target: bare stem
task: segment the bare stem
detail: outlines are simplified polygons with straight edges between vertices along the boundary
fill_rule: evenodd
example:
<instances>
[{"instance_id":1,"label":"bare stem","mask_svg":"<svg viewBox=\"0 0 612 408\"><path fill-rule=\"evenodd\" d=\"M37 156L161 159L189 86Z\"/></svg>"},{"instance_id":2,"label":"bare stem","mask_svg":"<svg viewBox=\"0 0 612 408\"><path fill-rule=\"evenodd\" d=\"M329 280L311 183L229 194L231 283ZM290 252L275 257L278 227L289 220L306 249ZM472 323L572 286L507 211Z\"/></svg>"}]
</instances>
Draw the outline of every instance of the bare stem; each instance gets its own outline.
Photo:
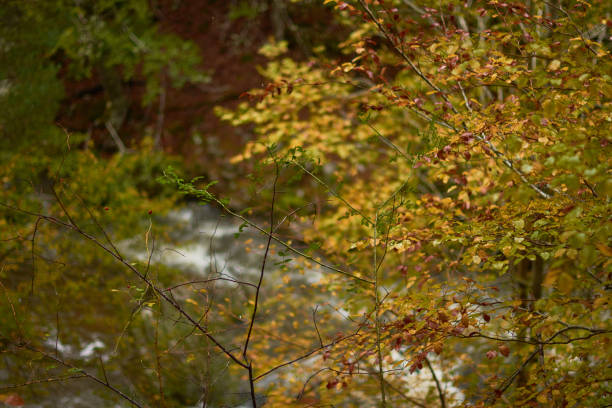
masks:
<instances>
[{"instance_id":1,"label":"bare stem","mask_svg":"<svg viewBox=\"0 0 612 408\"><path fill-rule=\"evenodd\" d=\"M272 191L272 196L270 214L270 229L264 254L261 267L259 279L256 289L253 312L250 320L249 327L243 350L243 357L245 361L248 361L247 355L249 342L250 340L258 308L260 292L265 272L266 263L272 239L274 227L274 212L276 196L276 187L279 175L279 171L278 164L275 159L275 174ZM249 364L249 369L251 373L251 364Z\"/></svg>"},{"instance_id":2,"label":"bare stem","mask_svg":"<svg viewBox=\"0 0 612 408\"><path fill-rule=\"evenodd\" d=\"M378 215L378 210L375 215L373 234L373 261L374 281L375 303L375 318L376 340L378 364L378 373L380 385L381 399L381 404L382 408L386 408L385 380L384 380L382 356L381 339L380 316L380 302L378 289L379 283L379 267L377 259L377 237Z\"/></svg>"},{"instance_id":3,"label":"bare stem","mask_svg":"<svg viewBox=\"0 0 612 408\"><path fill-rule=\"evenodd\" d=\"M446 405L444 393L441 387L441 385L433 368L431 364L427 358L425 358L426 365L427 365L430 372L435 382L439 397L441 405L441 408L446 408Z\"/></svg>"}]
</instances>

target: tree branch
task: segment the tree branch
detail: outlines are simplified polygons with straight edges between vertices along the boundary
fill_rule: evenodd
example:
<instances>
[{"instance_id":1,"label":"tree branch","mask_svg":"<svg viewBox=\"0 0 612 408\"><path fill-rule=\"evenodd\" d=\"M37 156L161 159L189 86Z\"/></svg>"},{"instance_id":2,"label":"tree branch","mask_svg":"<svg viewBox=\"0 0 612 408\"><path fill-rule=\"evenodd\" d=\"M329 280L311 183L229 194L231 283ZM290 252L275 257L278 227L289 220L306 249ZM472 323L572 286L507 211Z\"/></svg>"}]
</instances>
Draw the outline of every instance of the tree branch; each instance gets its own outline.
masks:
<instances>
[{"instance_id":1,"label":"tree branch","mask_svg":"<svg viewBox=\"0 0 612 408\"><path fill-rule=\"evenodd\" d=\"M250 320L249 327L243 350L243 359L248 362L247 354L249 342L250 340L255 320L259 302L259 297L265 271L266 263L272 239L272 234L274 230L274 214L276 195L276 188L279 175L279 169L277 161L274 159L275 173L272 190L272 195L270 213L270 229L264 254L261 267L259 279L256 289L253 312ZM251 385L252 383L252 368L249 362L249 370ZM256 402L253 398L253 403L255 407Z\"/></svg>"}]
</instances>

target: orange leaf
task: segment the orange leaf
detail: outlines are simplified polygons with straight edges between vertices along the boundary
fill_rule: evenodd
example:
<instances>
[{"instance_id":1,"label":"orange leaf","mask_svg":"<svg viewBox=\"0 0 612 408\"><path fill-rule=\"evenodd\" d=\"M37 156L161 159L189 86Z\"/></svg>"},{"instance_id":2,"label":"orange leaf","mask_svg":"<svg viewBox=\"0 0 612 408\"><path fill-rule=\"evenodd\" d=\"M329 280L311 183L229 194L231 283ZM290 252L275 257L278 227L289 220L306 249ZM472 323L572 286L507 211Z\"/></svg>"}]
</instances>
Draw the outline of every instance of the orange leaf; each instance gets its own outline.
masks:
<instances>
[{"instance_id":1,"label":"orange leaf","mask_svg":"<svg viewBox=\"0 0 612 408\"><path fill-rule=\"evenodd\" d=\"M0 401L4 402L5 405L16 407L24 406L25 405L25 401L17 394L11 394L7 395L0 395Z\"/></svg>"}]
</instances>

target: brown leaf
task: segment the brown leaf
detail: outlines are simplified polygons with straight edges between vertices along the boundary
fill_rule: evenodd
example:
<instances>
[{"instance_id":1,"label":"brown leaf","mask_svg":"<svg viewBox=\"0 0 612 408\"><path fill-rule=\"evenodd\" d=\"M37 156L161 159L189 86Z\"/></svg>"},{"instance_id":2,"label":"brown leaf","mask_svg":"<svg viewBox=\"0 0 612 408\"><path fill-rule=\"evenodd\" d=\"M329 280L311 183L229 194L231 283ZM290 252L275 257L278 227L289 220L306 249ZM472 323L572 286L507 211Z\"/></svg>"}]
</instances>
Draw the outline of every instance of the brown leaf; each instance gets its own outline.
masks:
<instances>
[{"instance_id":1,"label":"brown leaf","mask_svg":"<svg viewBox=\"0 0 612 408\"><path fill-rule=\"evenodd\" d=\"M434 352L438 355L440 355L442 353L443 349L443 345L440 343L436 343L434 346Z\"/></svg>"},{"instance_id":2,"label":"brown leaf","mask_svg":"<svg viewBox=\"0 0 612 408\"><path fill-rule=\"evenodd\" d=\"M510 351L509 347L504 344L500 344L498 347L498 349L502 355L506 357L509 356L510 352Z\"/></svg>"}]
</instances>

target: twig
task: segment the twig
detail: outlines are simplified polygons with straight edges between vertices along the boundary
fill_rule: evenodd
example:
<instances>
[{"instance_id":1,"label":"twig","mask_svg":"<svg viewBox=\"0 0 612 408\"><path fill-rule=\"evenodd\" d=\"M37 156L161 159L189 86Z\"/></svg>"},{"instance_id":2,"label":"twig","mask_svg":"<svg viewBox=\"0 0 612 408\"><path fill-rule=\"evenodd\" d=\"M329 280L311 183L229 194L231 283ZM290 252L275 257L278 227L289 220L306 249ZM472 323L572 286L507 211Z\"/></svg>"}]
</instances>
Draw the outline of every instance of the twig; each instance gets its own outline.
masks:
<instances>
[{"instance_id":1,"label":"twig","mask_svg":"<svg viewBox=\"0 0 612 408\"><path fill-rule=\"evenodd\" d=\"M312 313L314 326L320 343L321 347L323 347L323 342L317 325L316 318L316 313L318 309L319 305L315 305L317 306L314 308Z\"/></svg>"},{"instance_id":2,"label":"twig","mask_svg":"<svg viewBox=\"0 0 612 408\"><path fill-rule=\"evenodd\" d=\"M311 380L319 374L324 371L330 370L328 369L330 368L326 367L318 370L307 378L306 382L304 383L302 388L300 392L296 397L296 400L299 401L303 398L305 391L306 387Z\"/></svg>"},{"instance_id":3,"label":"twig","mask_svg":"<svg viewBox=\"0 0 612 408\"><path fill-rule=\"evenodd\" d=\"M84 373L80 375L75 375L62 377L50 378L34 380L29 381L25 383L10 385L0 387L0 391L4 391L6 390L24 387L36 384L48 383L55 382L71 380L71 379L88 378Z\"/></svg>"},{"instance_id":4,"label":"twig","mask_svg":"<svg viewBox=\"0 0 612 408\"><path fill-rule=\"evenodd\" d=\"M425 405L408 396L403 392L392 384L392 383L385 379L385 383L390 389L394 391L403 398L407 401L421 408L427 408Z\"/></svg>"},{"instance_id":5,"label":"twig","mask_svg":"<svg viewBox=\"0 0 612 408\"><path fill-rule=\"evenodd\" d=\"M545 4L562 12L568 19L574 29L579 36L583 43L585 47L597 57L598 55L589 45L584 37L583 32L576 24L569 13L559 5L554 5L553 3L546 1L544 1Z\"/></svg>"},{"instance_id":6,"label":"twig","mask_svg":"<svg viewBox=\"0 0 612 408\"><path fill-rule=\"evenodd\" d=\"M20 339L23 339L23 333L18 319L16 313L13 303L10 298L8 294L8 291L2 282L0 280L0 285L2 288L4 292L7 301L10 307L13 318L17 327L17 331ZM0 276L4 270L4 265L0 270Z\"/></svg>"},{"instance_id":7,"label":"twig","mask_svg":"<svg viewBox=\"0 0 612 408\"><path fill-rule=\"evenodd\" d=\"M546 342L531 343L539 346L523 361L523 362L513 373L512 375L502 382L503 386L496 390L494 395L490 399L492 400L502 395L512 384L517 376L522 372L532 359L536 357L542 350L541 349L544 345L559 344L568 344L573 341L587 339L599 334L611 333L612 330L598 330L590 329L578 326L571 326L560 330L551 336ZM591 335L586 336L582 338L575 339L565 342L552 342L553 339L562 334L571 330L583 330L592 331Z\"/></svg>"},{"instance_id":8,"label":"twig","mask_svg":"<svg viewBox=\"0 0 612 408\"><path fill-rule=\"evenodd\" d=\"M249 380L251 396L253 408L257 408L257 403L254 389L254 385L252 363L248 358L248 348L252 333L256 317L259 301L260 292L264 277L266 264L272 240L272 235L274 231L274 215L277 190L277 184L279 176L279 169L278 162L274 159L275 174L272 189L272 194L270 210L270 217L269 221L270 225L270 229L262 261L259 279L257 284L252 315L250 321L248 330L243 349L242 357L248 365Z\"/></svg>"},{"instance_id":9,"label":"twig","mask_svg":"<svg viewBox=\"0 0 612 408\"><path fill-rule=\"evenodd\" d=\"M375 221L373 227L373 260L374 282L375 312L374 320L375 318L376 341L378 364L378 372L381 396L381 404L382 408L386 408L386 402L385 383L383 371L381 340L380 315L380 303L378 290L379 284L379 267L377 259L377 238L378 216L378 209L375 214Z\"/></svg>"},{"instance_id":10,"label":"twig","mask_svg":"<svg viewBox=\"0 0 612 408\"><path fill-rule=\"evenodd\" d=\"M109 382L106 371L104 365L104 363L101 356L98 356L99 362L100 362L100 366L102 370L106 384L109 384Z\"/></svg>"},{"instance_id":11,"label":"twig","mask_svg":"<svg viewBox=\"0 0 612 408\"><path fill-rule=\"evenodd\" d=\"M435 382L439 397L441 405L441 408L446 408L446 405L444 393L441 387L441 385L433 368L429 360L430 359L425 358L424 361L425 361L432 376Z\"/></svg>"},{"instance_id":12,"label":"twig","mask_svg":"<svg viewBox=\"0 0 612 408\"><path fill-rule=\"evenodd\" d=\"M253 373L252 366L251 362L248 366L249 381L250 389L250 394L253 406L253 408L257 408L257 403L254 385Z\"/></svg>"},{"instance_id":13,"label":"twig","mask_svg":"<svg viewBox=\"0 0 612 408\"><path fill-rule=\"evenodd\" d=\"M604 329L595 329L578 326L570 326L563 329L547 341L526 340L518 338L505 338L487 335L482 333L476 333L470 336L456 335L454 337L463 338L485 338L491 340L503 342L515 342L536 345L560 345L569 344L576 341L582 340L586 340L598 335L612 333L612 330ZM553 338L569 330L582 330L591 332L589 335L573 338L563 341L552 341Z\"/></svg>"},{"instance_id":14,"label":"twig","mask_svg":"<svg viewBox=\"0 0 612 408\"><path fill-rule=\"evenodd\" d=\"M217 278L213 278L205 280L196 280L182 283L168 288L164 289L164 291L170 291L183 286L199 283L207 283L220 280L227 281L234 283L250 286L254 288L258 287L256 285L249 282L241 281L228 278L218 277Z\"/></svg>"},{"instance_id":15,"label":"twig","mask_svg":"<svg viewBox=\"0 0 612 408\"><path fill-rule=\"evenodd\" d=\"M408 163L408 164L412 165L414 161L414 159L410 157L404 152L396 145L387 138L380 133L375 127L368 122L366 122L366 123L376 134L381 141L393 149L405 159Z\"/></svg>"},{"instance_id":16,"label":"twig","mask_svg":"<svg viewBox=\"0 0 612 408\"><path fill-rule=\"evenodd\" d=\"M254 377L253 381L257 381L262 378L279 369L286 366L291 365L295 363L305 359L320 351L337 344L343 341L358 335L360 330L358 329L355 333L342 337L322 346L312 350L305 354L291 360L278 365L274 367L255 377Z\"/></svg>"},{"instance_id":17,"label":"twig","mask_svg":"<svg viewBox=\"0 0 612 408\"><path fill-rule=\"evenodd\" d=\"M165 397L163 387L163 381L161 367L161 358L159 350L159 321L161 313L161 304L158 304L158 308L157 315L155 321L154 349L155 353L155 369L157 377L160 401L159 401L161 406L164 407L166 406L165 401Z\"/></svg>"},{"instance_id":18,"label":"twig","mask_svg":"<svg viewBox=\"0 0 612 408\"><path fill-rule=\"evenodd\" d=\"M443 91L428 78L423 73L402 50L397 47L388 33L365 2L364 0L359 0L360 5L368 15L372 21L391 45L394 51L396 51L409 66L413 71L418 76L432 89L440 93L441 96L447 103L448 101L454 113L458 113L457 112L453 105L449 102L447 97Z\"/></svg>"},{"instance_id":19,"label":"twig","mask_svg":"<svg viewBox=\"0 0 612 408\"><path fill-rule=\"evenodd\" d=\"M472 109L468 99L462 86L460 81L458 81L458 85L464 100L464 103L469 112L472 113Z\"/></svg>"},{"instance_id":20,"label":"twig","mask_svg":"<svg viewBox=\"0 0 612 408\"><path fill-rule=\"evenodd\" d=\"M36 275L36 271L35 248L35 242L39 224L42 219L40 217L36 220L35 224L34 229L31 240L31 251L32 267L31 290L30 296L34 294L34 288Z\"/></svg>"},{"instance_id":21,"label":"twig","mask_svg":"<svg viewBox=\"0 0 612 408\"><path fill-rule=\"evenodd\" d=\"M123 259L121 254L108 235L105 230L101 225L97 218L86 204L82 197L78 194L74 194L80 201L83 207L85 208L93 222L102 233L105 238L107 242L113 249L118 256Z\"/></svg>"},{"instance_id":22,"label":"twig","mask_svg":"<svg viewBox=\"0 0 612 408\"><path fill-rule=\"evenodd\" d=\"M286 215L279 221L274 229L274 231L278 230L283 223L289 218L301 210L309 206L314 205L312 202L293 210Z\"/></svg>"},{"instance_id":23,"label":"twig","mask_svg":"<svg viewBox=\"0 0 612 408\"><path fill-rule=\"evenodd\" d=\"M215 202L227 213L237 218L267 236L271 236L272 240L273 240L287 249L292 252L320 266L358 281L372 285L373 282L333 266L320 261L313 257L293 247L270 233L240 214L233 211L222 202L219 200L215 199Z\"/></svg>"},{"instance_id":24,"label":"twig","mask_svg":"<svg viewBox=\"0 0 612 408\"><path fill-rule=\"evenodd\" d=\"M346 205L350 210L359 215L366 221L370 224L372 224L372 220L368 217L361 211L355 208L347 201L329 186L314 174L299 163L294 161L293 163L301 169L306 173L310 175L315 181L327 189L330 194L338 199Z\"/></svg>"},{"instance_id":25,"label":"twig","mask_svg":"<svg viewBox=\"0 0 612 408\"><path fill-rule=\"evenodd\" d=\"M254 324L258 307L260 291L264 276L266 263L272 239L272 235L274 228L274 214L276 195L276 188L279 175L279 169L277 161L274 159L275 169L275 175L272 190L272 194L270 214L270 229L264 254L261 267L259 279L256 289L253 312L251 317L248 331L243 350L243 357L245 361L248 361L247 355L249 342L251 337L252 331ZM249 368L250 376L252 373L251 364L249 362ZM255 407L255 402L253 399L253 403Z\"/></svg>"},{"instance_id":26,"label":"twig","mask_svg":"<svg viewBox=\"0 0 612 408\"><path fill-rule=\"evenodd\" d=\"M110 384L89 373L84 370L74 366L61 358L55 356L42 350L27 344L22 344L20 345L14 345L18 348L23 348L30 351L38 353L49 359L50 359L72 370L78 370L83 376L88 378L108 389L130 403L131 405L142 408L143 406L132 398L117 388Z\"/></svg>"},{"instance_id":27,"label":"twig","mask_svg":"<svg viewBox=\"0 0 612 408\"><path fill-rule=\"evenodd\" d=\"M587 186L593 195L593 196L597 198L599 197L597 193L596 193L594 189L586 179L582 179L583 183Z\"/></svg>"}]
</instances>

